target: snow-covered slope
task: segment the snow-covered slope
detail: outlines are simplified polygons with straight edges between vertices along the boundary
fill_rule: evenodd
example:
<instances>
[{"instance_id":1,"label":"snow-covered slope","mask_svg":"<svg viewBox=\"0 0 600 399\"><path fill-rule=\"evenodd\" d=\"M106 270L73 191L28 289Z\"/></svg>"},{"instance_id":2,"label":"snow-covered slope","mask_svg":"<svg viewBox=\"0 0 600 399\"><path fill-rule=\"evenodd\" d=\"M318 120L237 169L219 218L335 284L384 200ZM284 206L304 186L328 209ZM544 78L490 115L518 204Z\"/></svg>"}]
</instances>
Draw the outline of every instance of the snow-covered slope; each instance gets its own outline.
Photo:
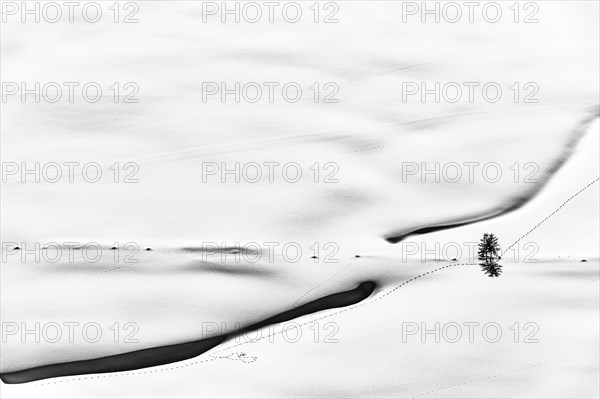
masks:
<instances>
[{"instance_id":1,"label":"snow-covered slope","mask_svg":"<svg viewBox=\"0 0 600 399\"><path fill-rule=\"evenodd\" d=\"M2 26L2 81L97 81L103 86L132 81L139 85L139 104L115 104L110 97L96 103L2 103L2 162L98 162L105 172L100 182L22 183L13 175L2 186L2 241L24 247L35 243L96 242L102 245L102 259L87 263L78 250L73 261L36 262L7 246L1 269L2 323L99 323L104 334L98 342L36 342L12 336L2 343L2 373L67 361L88 359L203 338L209 324L222 330L250 324L320 297L354 288L359 282L374 281L380 285L372 297L356 306L301 317L303 338L292 344L278 335L243 345L228 341L193 360L127 373L65 378L17 386L0 385L8 397L129 396L452 396L598 396L598 181L598 5L592 2L546 2L538 24L518 25L507 20L481 29L480 24L398 24L399 4L384 2L345 2L339 25L198 24L198 8L185 1L167 9L159 2L145 3L140 24L107 26L78 23L49 30L40 24ZM202 82L297 81L307 93L297 104L283 101L235 104L201 100ZM497 82L506 90L500 102L402 102L402 83L407 82ZM500 341L421 342L418 334L402 343L403 323L460 323L499 323L504 335ZM203 167L295 162L304 173L297 184L276 173L273 182L223 182L219 175L203 175ZM485 231L497 234L504 250L533 228L521 241L504 258L502 278L490 279L473 266L464 243L477 241ZM496 163L503 173L498 183L477 169L473 181L421 180L423 168L437 164ZM193 249L215 243L229 247L258 243L262 248L260 261L235 261L235 253L205 255ZM509 85L534 81L540 87L538 104L513 103ZM309 87L315 82L339 84L339 103L314 103ZM385 240L425 228L465 222L474 223L421 235L410 235L395 245ZM138 164L137 183L123 184L125 162ZM126 322L136 323L138 343L122 342ZM523 343L526 322L536 323L538 343ZM281 252L281 247L292 243L303 250L297 263ZM421 251L456 243L462 254ZM113 183L113 162L120 162L120 183ZM519 343L513 342L513 323L520 323ZM121 247L130 241L141 249L135 254ZM121 337L116 344L111 328L118 321ZM395 288L418 275L452 265ZM274 253L266 254L267 243L277 243ZM122 262L130 254L138 263ZM236 356L243 351L253 362ZM335 182L325 182L333 170ZM141 38L154 38L152 47ZM417 164L417 174L406 173Z\"/></svg>"}]
</instances>

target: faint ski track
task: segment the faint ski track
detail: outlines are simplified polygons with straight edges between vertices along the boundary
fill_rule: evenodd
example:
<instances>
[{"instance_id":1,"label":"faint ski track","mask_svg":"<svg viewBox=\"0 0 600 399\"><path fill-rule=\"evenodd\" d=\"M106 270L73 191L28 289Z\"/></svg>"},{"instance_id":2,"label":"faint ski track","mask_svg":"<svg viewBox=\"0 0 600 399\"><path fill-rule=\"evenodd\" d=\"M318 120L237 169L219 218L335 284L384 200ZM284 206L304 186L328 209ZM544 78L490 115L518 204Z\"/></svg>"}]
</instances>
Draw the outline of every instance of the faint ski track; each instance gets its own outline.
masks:
<instances>
[{"instance_id":1,"label":"faint ski track","mask_svg":"<svg viewBox=\"0 0 600 399\"><path fill-rule=\"evenodd\" d=\"M82 377L59 380L33 385L38 386L53 385L61 383L102 378L110 378L154 373L158 372L174 370L220 359L216 354L250 343L248 342L241 342L236 344L210 353L210 350L198 356L199 357L204 355L212 357L204 360L199 360L183 364L156 369L132 372L125 372L105 373L87 377ZM378 301L390 295L409 283L427 275L432 274L451 267L460 266L473 266L477 263L461 263L459 264L449 264L418 275L400 284L379 296L367 301L360 302L356 304L305 322L296 324L293 328L302 327L310 323L313 323ZM551 217L558 212L569 202L588 188L599 181L600 178L596 178L566 200L556 209L531 229L516 240L507 250L509 249ZM283 333L284 329L261 337L253 340L252 343ZM417 395L418 396L426 395L432 392L453 387L452 385L442 388ZM528 367L507 373L508 374L540 366L534 365ZM326 282L347 268L350 264L331 276ZM456 385L463 385L477 381L476 379ZM481 379L494 378L504 374L481 378Z\"/></svg>"},{"instance_id":2,"label":"faint ski track","mask_svg":"<svg viewBox=\"0 0 600 399\"><path fill-rule=\"evenodd\" d=\"M152 370L148 370L141 372L127 372L105 373L94 376L86 377L81 377L38 384L33 386L41 386L67 382L71 382L88 379L96 379L106 377L124 376L146 374L158 372L167 371L190 366L220 359L214 355L251 342L241 342L211 353L206 352L198 356L199 357L205 354L212 357L211 359L200 360L173 367L174 366ZM332 313L324 315L316 319L297 324L293 328L301 327L314 322L363 306L367 304L379 301L397 290L403 286L419 278L453 266L468 265L477 265L465 263L463 264L454 264L443 266L438 268L416 276L402 283L386 293L367 302L361 302L355 305L341 309ZM286 330L281 330L261 337L253 340L252 344L266 338L280 334Z\"/></svg>"},{"instance_id":3,"label":"faint ski track","mask_svg":"<svg viewBox=\"0 0 600 399\"><path fill-rule=\"evenodd\" d=\"M570 361L571 360L575 360L575 358L568 358L566 359L558 360L535 364L525 367L497 374L484 377L476 378L460 383L446 386L413 396L413 398L422 397L437 392L455 387L466 385L476 382L495 378L518 373L548 365L552 365L557 363Z\"/></svg>"},{"instance_id":4,"label":"faint ski track","mask_svg":"<svg viewBox=\"0 0 600 399\"><path fill-rule=\"evenodd\" d=\"M591 182L570 197L566 200L557 208L531 229L520 237L512 244L505 250L501 253L501 257L502 256L522 239L531 233L547 220L562 209L567 203L576 197L588 188L600 180L600 178L597 178ZM349 267L352 264L350 263L324 281L310 289L297 299L293 306L295 308L299 301L313 291L318 288L319 288L331 280Z\"/></svg>"},{"instance_id":5,"label":"faint ski track","mask_svg":"<svg viewBox=\"0 0 600 399\"><path fill-rule=\"evenodd\" d=\"M326 280L315 286L306 292L295 301L292 307L294 309L296 308L299 301L313 291L318 288L322 286L333 279L352 265L352 261L335 273Z\"/></svg>"},{"instance_id":6,"label":"faint ski track","mask_svg":"<svg viewBox=\"0 0 600 399\"><path fill-rule=\"evenodd\" d=\"M365 77L352 80L351 80L346 83L353 83L364 80L383 75L401 71L421 66L425 65L432 64L432 62L425 62L423 63L415 64L402 67L378 73L365 76Z\"/></svg>"}]
</instances>

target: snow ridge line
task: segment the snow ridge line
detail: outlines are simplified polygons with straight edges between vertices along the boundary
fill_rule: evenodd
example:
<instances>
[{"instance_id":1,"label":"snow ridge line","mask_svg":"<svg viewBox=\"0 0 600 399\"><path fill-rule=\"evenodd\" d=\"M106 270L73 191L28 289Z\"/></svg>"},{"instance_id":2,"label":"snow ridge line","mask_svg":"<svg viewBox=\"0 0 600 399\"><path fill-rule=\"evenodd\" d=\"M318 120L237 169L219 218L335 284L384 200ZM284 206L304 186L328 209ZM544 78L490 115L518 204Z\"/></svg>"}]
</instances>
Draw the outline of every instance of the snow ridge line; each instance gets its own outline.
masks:
<instances>
[{"instance_id":1,"label":"snow ridge line","mask_svg":"<svg viewBox=\"0 0 600 399\"><path fill-rule=\"evenodd\" d=\"M210 359L200 360L175 366L150 370L134 372L121 372L100 374L95 376L73 378L38 384L33 386L40 386L91 379L108 378L118 376L128 376L146 374L172 370L191 366L220 359L213 354L223 352L248 343L249 342L241 342L214 352ZM411 282L427 275L432 274L451 267L468 265L469 266L478 265L473 263L462 263L460 264L449 264L421 274L403 282L384 294L369 301L364 301L349 307L343 308L335 312L327 314L315 319L299 324L300 327L360 307L380 300L393 293ZM514 246L522 239L528 235L552 216L558 212L569 202L588 188L599 181L600 178L596 178L566 200L556 209L531 229L516 240L507 250ZM250 342L256 342L268 337L280 334L285 330L281 330L256 339ZM335 276L347 268L344 268L334 275Z\"/></svg>"}]
</instances>

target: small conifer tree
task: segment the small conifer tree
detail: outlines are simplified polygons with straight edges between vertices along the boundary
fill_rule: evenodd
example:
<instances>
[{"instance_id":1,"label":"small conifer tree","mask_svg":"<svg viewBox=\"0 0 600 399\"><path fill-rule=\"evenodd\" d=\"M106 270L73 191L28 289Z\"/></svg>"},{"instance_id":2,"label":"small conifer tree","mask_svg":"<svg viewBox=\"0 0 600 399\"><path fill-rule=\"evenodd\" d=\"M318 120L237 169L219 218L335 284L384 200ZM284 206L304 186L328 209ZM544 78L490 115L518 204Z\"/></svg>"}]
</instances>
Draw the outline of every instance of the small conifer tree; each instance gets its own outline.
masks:
<instances>
[{"instance_id":1,"label":"small conifer tree","mask_svg":"<svg viewBox=\"0 0 600 399\"><path fill-rule=\"evenodd\" d=\"M499 277L502 266L498 264L498 260L500 260L500 248L497 237L493 234L485 233L478 246L478 260L480 261L480 265L483 271L490 277Z\"/></svg>"}]
</instances>

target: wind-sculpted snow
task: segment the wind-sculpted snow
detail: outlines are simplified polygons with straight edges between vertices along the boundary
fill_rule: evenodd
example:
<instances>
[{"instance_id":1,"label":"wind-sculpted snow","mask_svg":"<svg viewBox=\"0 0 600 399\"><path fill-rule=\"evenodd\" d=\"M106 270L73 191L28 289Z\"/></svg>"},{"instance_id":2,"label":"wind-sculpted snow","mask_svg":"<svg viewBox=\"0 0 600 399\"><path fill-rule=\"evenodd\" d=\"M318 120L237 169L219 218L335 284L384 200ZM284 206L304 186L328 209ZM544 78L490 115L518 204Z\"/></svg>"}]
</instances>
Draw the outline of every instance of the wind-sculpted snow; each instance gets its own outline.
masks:
<instances>
[{"instance_id":1,"label":"wind-sculpted snow","mask_svg":"<svg viewBox=\"0 0 600 399\"><path fill-rule=\"evenodd\" d=\"M6 383L24 383L48 378L74 375L103 373L125 371L167 364L191 358L199 355L231 338L246 332L262 328L271 324L282 323L309 314L333 308L348 306L364 300L375 290L376 284L372 282L363 282L355 289L326 296L290 310L245 327L234 332L192 342L153 348L95 359L48 365L4 374L0 374L0 378Z\"/></svg>"},{"instance_id":2,"label":"wind-sculpted snow","mask_svg":"<svg viewBox=\"0 0 600 399\"><path fill-rule=\"evenodd\" d=\"M589 127L598 122L598 72L597 3L546 2L540 24L516 25L503 22L483 30L476 24L401 24L397 17L401 5L393 2L344 2L344 19L336 25L256 25L244 31L242 24L199 24L199 5L182 1L165 10L158 2L144 2L144 24L115 26L109 35L77 23L42 33L34 23L2 37L2 81L97 81L107 87L114 82L137 82L139 103L123 104L106 97L97 103L2 103L2 162L97 162L106 173L101 181L20 183L19 175L2 184L1 241L13 244L0 270L2 323L98 322L106 333L99 342L21 342L19 335L2 344L0 371L5 382L26 382L42 378L149 368L159 373L165 363L182 364L193 357L208 356L233 337L236 323L254 328L356 303L371 295L377 296L442 265L403 259L402 243L477 241L485 230L497 233L503 249L543 220L549 221L530 235L542 242L541 255L568 252L576 259L588 259L581 274L558 267L551 277L552 293L535 284L543 268L532 268L527 283L517 280L509 264L493 288L526 318L536 314L560 292L558 315L583 316L595 294L579 284L592 277L597 263L597 228L593 225L597 187L587 190L549 219L544 218L597 176L597 131ZM451 317L475 305L491 286L481 282L479 269L456 272L450 268L412 282L371 306L354 309L336 317L348 321L343 333L354 345L344 353L340 344L328 349L300 344L286 351L304 373L284 377L292 396L303 396L312 389L306 377L322 378L320 395L412 396L453 385L447 378L436 388L430 377L458 369L451 363L463 361L479 372L485 369L458 355L423 364L415 351L407 362L423 369L424 381L402 363L408 346L397 345L398 319L433 314ZM206 82L297 81L306 91L302 102L203 102L202 83ZM498 82L506 91L498 103L402 101L403 82L469 82ZM73 261L23 260L24 247L35 243L98 242L104 254L99 262L85 261L78 252ZM348 391L355 381L329 360L330 369L313 376L304 354L317 355L327 349L354 368L362 357L376 371L378 364L390 366L367 388ZM419 172L436 164L498 163L504 175L497 183L484 179L479 168L473 180L436 180ZM215 166L231 170L236 165L263 164L263 178L256 182L211 172ZM315 82L339 84L338 103L315 103L308 88ZM539 87L539 103L514 103L509 86L534 81ZM116 322L138 324L137 343L113 342L109 328ZM218 365L202 371L194 367L188 382L207 371L206 385L225 380ZM261 346L253 379L273 372L261 369L261 355L273 363L284 360ZM299 164L303 177L295 183L282 176L281 165ZM204 323L226 324L224 332L212 338L203 337ZM294 263L280 253L283 246L302 248L300 260ZM117 184L110 168L115 162L137 166L122 170ZM246 396L277 396L281 391L263 389ZM280 165L270 182L264 163ZM526 181L525 164L535 165L534 180ZM560 276L569 275L570 292L562 291ZM349 294L333 306L319 300ZM511 309L503 308L493 314L509 319ZM433 301L431 292L445 292L444 301ZM491 361L500 374L511 367ZM555 352L545 345L534 357ZM555 338L556 348L575 346ZM515 181L512 166L518 163L521 173ZM420 168L418 174L407 174L407 165ZM123 182L133 169L136 183ZM293 369L282 363L275 374ZM549 392L527 391L532 397ZM489 309L472 317L487 317ZM156 387L150 379L141 385ZM127 256L137 263L121 262Z\"/></svg>"},{"instance_id":3,"label":"wind-sculpted snow","mask_svg":"<svg viewBox=\"0 0 600 399\"><path fill-rule=\"evenodd\" d=\"M568 141L564 146L562 152L554 159L550 163L546 168L545 172L539 183L533 186L530 190L523 193L519 193L509 201L498 209L494 209L490 212L478 215L472 217L425 227L421 227L403 234L390 234L385 237L386 241L393 243L397 243L410 236L426 234L437 231L449 229L483 221L511 212L520 208L532 200L543 188L550 181L553 176L574 152L575 147L580 139L586 132L589 128L591 123L599 117L599 106L595 106L590 109L590 113L573 131Z\"/></svg>"}]
</instances>

